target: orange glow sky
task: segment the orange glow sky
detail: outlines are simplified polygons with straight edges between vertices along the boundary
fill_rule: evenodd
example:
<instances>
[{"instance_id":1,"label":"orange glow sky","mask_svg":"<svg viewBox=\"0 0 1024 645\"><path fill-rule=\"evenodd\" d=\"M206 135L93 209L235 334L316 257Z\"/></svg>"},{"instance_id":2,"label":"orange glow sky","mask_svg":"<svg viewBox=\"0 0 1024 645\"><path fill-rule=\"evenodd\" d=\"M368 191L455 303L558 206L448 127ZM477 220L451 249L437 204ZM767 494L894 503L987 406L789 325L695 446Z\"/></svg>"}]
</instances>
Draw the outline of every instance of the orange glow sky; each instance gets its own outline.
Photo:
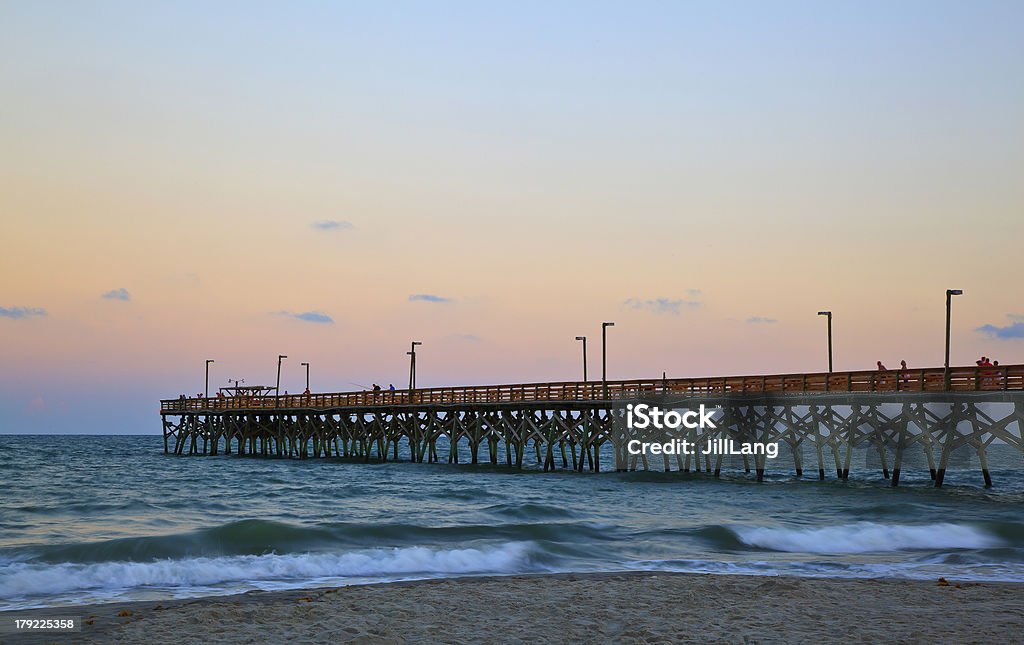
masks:
<instances>
[{"instance_id":1,"label":"orange glow sky","mask_svg":"<svg viewBox=\"0 0 1024 645\"><path fill-rule=\"evenodd\" d=\"M1024 290L1020 286L1024 232L1024 6L1018 3L733 3L490 5L472 3L219 5L22 2L0 7L0 365L0 432L158 432L157 400L202 390L204 358L214 358L211 390L234 378L272 384L278 353L287 354L282 389L302 390L301 361L311 361L314 390L350 390L363 383L406 383L408 341L421 339L418 385L565 380L580 377L578 334L590 337L590 376L600 375L600 321L616 321L609 333L609 378L815 371L826 368L824 308L835 312L835 369L870 369L876 360L929 367L942 363L945 288L964 288L953 309L953 363L970 365L980 354L1024 364ZM331 322L308 322L289 314L327 315ZM102 296L124 288L128 299Z\"/></svg>"}]
</instances>

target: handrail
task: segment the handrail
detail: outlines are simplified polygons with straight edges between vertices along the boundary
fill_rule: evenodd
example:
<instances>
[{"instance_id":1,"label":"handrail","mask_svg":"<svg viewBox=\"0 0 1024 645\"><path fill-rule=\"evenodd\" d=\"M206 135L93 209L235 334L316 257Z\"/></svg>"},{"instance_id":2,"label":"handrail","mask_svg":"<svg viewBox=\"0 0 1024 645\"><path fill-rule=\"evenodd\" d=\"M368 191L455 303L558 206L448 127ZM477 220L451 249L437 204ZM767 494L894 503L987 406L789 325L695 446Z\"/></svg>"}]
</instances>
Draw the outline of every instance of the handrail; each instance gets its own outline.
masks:
<instances>
[{"instance_id":1,"label":"handrail","mask_svg":"<svg viewBox=\"0 0 1024 645\"><path fill-rule=\"evenodd\" d=\"M946 391L944 368L919 369L721 377L578 382L580 381L455 387L451 386L410 390L395 390L302 394L255 397L196 397L161 400L161 413L214 410L291 409L392 406L431 404L465 404L558 401L563 402L608 400L640 395L681 394L692 396L768 392L792 393L845 392L931 392ZM1024 390L1024 365L956 367L949 369L949 391Z\"/></svg>"}]
</instances>

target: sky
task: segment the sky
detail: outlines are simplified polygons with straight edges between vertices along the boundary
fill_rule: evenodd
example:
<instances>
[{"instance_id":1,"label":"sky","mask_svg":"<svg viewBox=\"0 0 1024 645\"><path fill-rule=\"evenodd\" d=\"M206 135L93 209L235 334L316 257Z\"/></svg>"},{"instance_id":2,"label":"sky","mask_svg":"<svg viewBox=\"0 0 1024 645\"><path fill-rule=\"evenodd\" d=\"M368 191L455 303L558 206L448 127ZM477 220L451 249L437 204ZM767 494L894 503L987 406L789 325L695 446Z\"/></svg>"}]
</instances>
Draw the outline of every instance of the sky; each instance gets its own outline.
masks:
<instances>
[{"instance_id":1,"label":"sky","mask_svg":"<svg viewBox=\"0 0 1024 645\"><path fill-rule=\"evenodd\" d=\"M952 313L952 363L969 365L983 353L1005 364L1024 363L1024 290L1020 286L1024 214L1024 3L1016 2L227 2L6 2L0 11L0 433L156 433L159 399L202 391L207 358L212 391L235 379L273 385L278 354L285 354L281 389L302 391L308 361L313 391L341 391L408 382L408 342L419 339L418 386L573 380L581 377L579 334L588 336L590 377L600 377L600 323L608 320L608 378L819 372L827 367L825 320L816 311L834 311L835 370L872 369L877 361L935 367L943 361L945 289L963 288Z\"/></svg>"}]
</instances>

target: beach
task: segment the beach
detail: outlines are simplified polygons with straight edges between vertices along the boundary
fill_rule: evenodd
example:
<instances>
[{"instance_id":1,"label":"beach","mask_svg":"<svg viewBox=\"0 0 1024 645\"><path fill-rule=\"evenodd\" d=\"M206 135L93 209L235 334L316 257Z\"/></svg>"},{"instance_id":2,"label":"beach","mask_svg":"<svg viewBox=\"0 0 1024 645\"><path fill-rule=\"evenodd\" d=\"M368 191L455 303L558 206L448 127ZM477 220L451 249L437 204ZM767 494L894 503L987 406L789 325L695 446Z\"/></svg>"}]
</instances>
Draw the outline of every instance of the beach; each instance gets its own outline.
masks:
<instances>
[{"instance_id":1,"label":"beach","mask_svg":"<svg viewBox=\"0 0 1024 645\"><path fill-rule=\"evenodd\" d=\"M42 609L16 613L33 617L76 615L88 621L81 634L44 634L8 637L10 643L180 643L185 645L207 643L438 643L581 642L652 643L693 642L715 643L1008 642L1018 638L1024 626L1020 605L1022 583L963 583L952 580L841 579L627 572L618 573L469 577L276 592L260 592L178 601L142 602Z\"/></svg>"}]
</instances>

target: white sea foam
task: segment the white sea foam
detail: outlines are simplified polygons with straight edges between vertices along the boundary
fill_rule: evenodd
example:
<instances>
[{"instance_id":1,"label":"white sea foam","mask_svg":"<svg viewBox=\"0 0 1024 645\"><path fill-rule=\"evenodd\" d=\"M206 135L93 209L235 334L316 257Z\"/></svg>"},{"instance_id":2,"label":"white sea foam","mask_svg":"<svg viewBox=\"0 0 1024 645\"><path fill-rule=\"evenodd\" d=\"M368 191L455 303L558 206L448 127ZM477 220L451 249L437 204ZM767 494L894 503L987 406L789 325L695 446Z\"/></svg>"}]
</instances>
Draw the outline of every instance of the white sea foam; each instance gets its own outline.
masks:
<instances>
[{"instance_id":1,"label":"white sea foam","mask_svg":"<svg viewBox=\"0 0 1024 645\"><path fill-rule=\"evenodd\" d=\"M6 600L90 590L116 591L143 588L182 589L240 583L254 583L354 577L384 579L397 576L424 576L493 573L498 574L525 571L530 563L531 543L513 542L490 548L469 548L445 550L417 547L366 550L338 553L275 554L158 560L150 562L107 562L86 564L64 563L59 564L13 563L0 570L0 599Z\"/></svg>"},{"instance_id":2,"label":"white sea foam","mask_svg":"<svg viewBox=\"0 0 1024 645\"><path fill-rule=\"evenodd\" d=\"M803 529L766 527L734 528L735 532L741 541L748 545L777 551L801 553L840 554L945 549L971 549L996 547L1003 544L997 537L973 526L945 523L921 525L891 525L865 522L835 526Z\"/></svg>"}]
</instances>

